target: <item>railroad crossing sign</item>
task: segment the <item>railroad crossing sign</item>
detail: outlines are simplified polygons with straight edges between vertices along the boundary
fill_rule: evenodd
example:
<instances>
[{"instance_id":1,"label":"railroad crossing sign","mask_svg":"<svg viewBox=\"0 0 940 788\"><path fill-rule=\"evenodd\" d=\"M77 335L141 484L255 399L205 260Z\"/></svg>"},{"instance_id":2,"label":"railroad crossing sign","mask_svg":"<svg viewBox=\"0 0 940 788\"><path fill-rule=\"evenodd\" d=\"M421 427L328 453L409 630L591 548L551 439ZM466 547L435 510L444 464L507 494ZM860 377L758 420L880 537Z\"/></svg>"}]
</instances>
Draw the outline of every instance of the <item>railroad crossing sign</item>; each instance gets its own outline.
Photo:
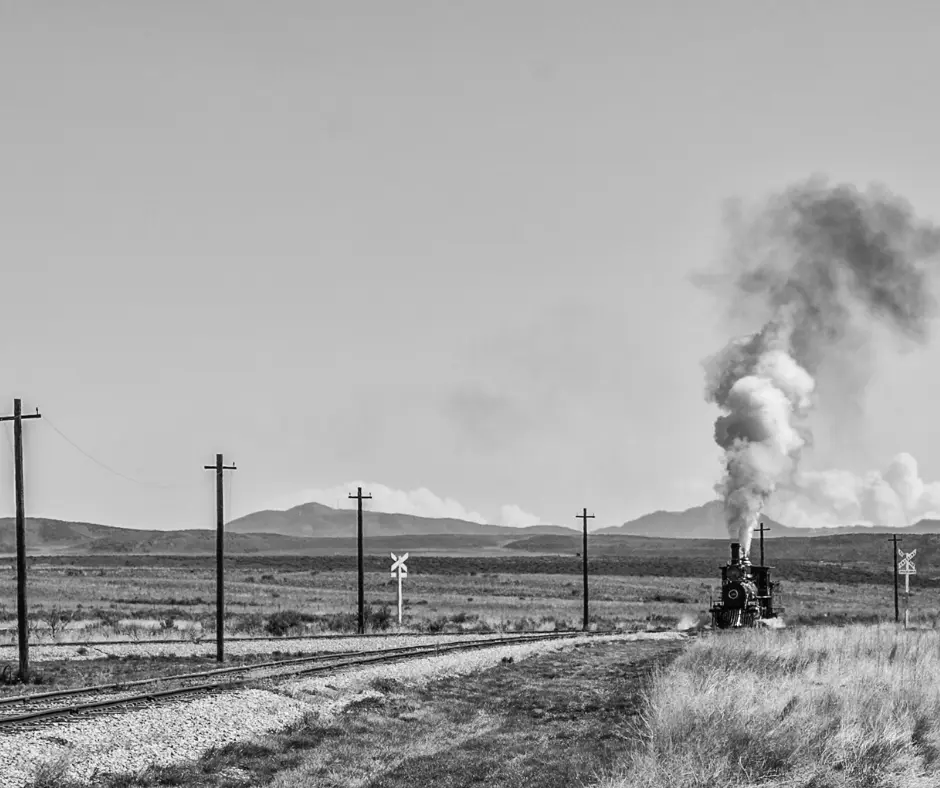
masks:
<instances>
[{"instance_id":1,"label":"railroad crossing sign","mask_svg":"<svg viewBox=\"0 0 940 788\"><path fill-rule=\"evenodd\" d=\"M898 548L898 553L900 557L898 564L898 570L899 574L903 574L905 578L905 593L909 595L909 578L911 574L916 574L916 570L913 559L917 551L916 549L907 554Z\"/></svg>"},{"instance_id":2,"label":"railroad crossing sign","mask_svg":"<svg viewBox=\"0 0 940 788\"><path fill-rule=\"evenodd\" d=\"M408 552L399 557L392 553L391 555L393 562L391 569L391 576L396 578L396 569L403 577L407 577L408 573L407 566L404 565L409 556Z\"/></svg>"},{"instance_id":3,"label":"railroad crossing sign","mask_svg":"<svg viewBox=\"0 0 940 788\"><path fill-rule=\"evenodd\" d=\"M391 569L391 576L393 579L397 577L398 581L398 622L400 626L402 622L402 578L408 576L408 571L405 562L409 556L408 552L399 557L392 553L390 557L394 560Z\"/></svg>"}]
</instances>

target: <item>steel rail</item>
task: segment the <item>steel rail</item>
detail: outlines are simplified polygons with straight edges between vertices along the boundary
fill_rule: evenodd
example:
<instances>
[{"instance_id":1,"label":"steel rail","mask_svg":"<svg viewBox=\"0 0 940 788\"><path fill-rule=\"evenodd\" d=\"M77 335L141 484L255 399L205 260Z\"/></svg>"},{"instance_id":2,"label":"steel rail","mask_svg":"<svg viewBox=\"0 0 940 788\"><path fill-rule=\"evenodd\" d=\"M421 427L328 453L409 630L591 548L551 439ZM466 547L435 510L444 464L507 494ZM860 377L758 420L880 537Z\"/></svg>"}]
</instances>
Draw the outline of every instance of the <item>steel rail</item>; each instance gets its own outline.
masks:
<instances>
[{"instance_id":1,"label":"steel rail","mask_svg":"<svg viewBox=\"0 0 940 788\"><path fill-rule=\"evenodd\" d=\"M224 689L231 690L265 678L284 678L331 671L351 667L458 651L555 639L569 639L586 633L568 632L560 634L553 632L502 638L405 647L364 652L324 655L210 671L194 674L179 674L153 678L130 683L77 688L55 692L21 696L2 700L9 705L15 701L26 704L41 698L63 697L107 691L118 692L129 686L236 672L248 672L274 668L289 668L280 673L193 685L149 692L142 694L99 700L68 706L58 706L0 718L0 727L13 725L54 717L69 716L117 706L156 702L161 699L188 694L202 694ZM322 663L304 667L297 665L304 662Z\"/></svg>"},{"instance_id":2,"label":"steel rail","mask_svg":"<svg viewBox=\"0 0 940 788\"><path fill-rule=\"evenodd\" d=\"M353 633L331 634L309 634L305 635L226 637L226 644L245 642L271 642L317 640L331 640L373 638L379 639L397 637L407 638L434 637L434 633L410 632L401 633L393 632L360 634ZM188 644L212 646L215 641L207 640L205 634L199 642L182 637L171 639L157 639L89 641L67 641L46 643L35 641L30 644L32 648L61 647L148 645L171 645ZM525 634L546 634L539 630L520 630L509 633L495 632L472 632L471 635L484 635L489 634L495 636ZM580 629L553 630L554 633L584 632ZM466 633L438 633L446 637L461 637ZM0 648L15 648L15 643L0 644ZM614 633L615 629L608 632Z\"/></svg>"},{"instance_id":3,"label":"steel rail","mask_svg":"<svg viewBox=\"0 0 940 788\"><path fill-rule=\"evenodd\" d=\"M38 699L69 696L84 693L114 691L118 692L130 687L166 681L191 679L284 666L308 662L320 662L341 659L357 655L362 656L400 652L407 653L426 648L438 648L440 643L413 646L405 646L389 649L356 650L319 653L301 657L240 665L182 674L167 674L150 678L96 685L38 693L30 693L16 696L0 697L0 706L27 702ZM446 642L445 646L467 643L505 642L506 638L492 638L470 641ZM526 637L546 638L560 634L555 632L546 633L521 633Z\"/></svg>"}]
</instances>

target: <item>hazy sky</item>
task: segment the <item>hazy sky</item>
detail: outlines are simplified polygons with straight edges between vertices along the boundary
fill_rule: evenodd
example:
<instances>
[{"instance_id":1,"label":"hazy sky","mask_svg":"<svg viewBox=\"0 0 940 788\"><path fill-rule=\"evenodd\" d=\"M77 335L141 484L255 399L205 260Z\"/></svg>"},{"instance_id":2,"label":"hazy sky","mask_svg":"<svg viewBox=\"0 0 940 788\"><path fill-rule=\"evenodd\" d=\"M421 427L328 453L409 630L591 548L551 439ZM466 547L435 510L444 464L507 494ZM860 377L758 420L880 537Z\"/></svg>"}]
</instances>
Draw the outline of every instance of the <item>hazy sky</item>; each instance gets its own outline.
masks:
<instances>
[{"instance_id":1,"label":"hazy sky","mask_svg":"<svg viewBox=\"0 0 940 788\"><path fill-rule=\"evenodd\" d=\"M688 273L721 252L721 209L728 197L756 199L816 172L859 184L880 180L940 222L937 3L786 2L334 2L0 2L0 255L4 323L0 348L0 411L11 412L14 395L45 418L26 423L28 513L138 527L213 526L213 475L201 469L220 451L239 466L231 485L231 515L302 502L308 493L361 479L396 490L426 489L496 523L505 504L568 526L585 505L607 526L658 508L679 509L705 502L720 471L700 361L727 341L712 299L689 284ZM903 449L918 458L924 478L940 479L940 455L929 451L940 376L940 343L880 365L867 397L868 428L850 455L860 470L882 466ZM11 452L0 437L0 514L13 513ZM105 470L68 445L52 425L94 458L135 482Z\"/></svg>"}]
</instances>

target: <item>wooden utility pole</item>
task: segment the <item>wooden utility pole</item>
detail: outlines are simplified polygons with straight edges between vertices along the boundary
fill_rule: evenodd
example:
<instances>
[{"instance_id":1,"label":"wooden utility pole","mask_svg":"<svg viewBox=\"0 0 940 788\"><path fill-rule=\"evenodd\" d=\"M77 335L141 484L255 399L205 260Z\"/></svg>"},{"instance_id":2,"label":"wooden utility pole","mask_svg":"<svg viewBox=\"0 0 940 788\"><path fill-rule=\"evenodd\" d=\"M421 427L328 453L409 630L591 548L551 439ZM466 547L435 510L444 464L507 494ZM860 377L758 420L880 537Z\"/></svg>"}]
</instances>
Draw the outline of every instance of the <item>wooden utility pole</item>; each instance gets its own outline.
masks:
<instances>
[{"instance_id":1,"label":"wooden utility pole","mask_svg":"<svg viewBox=\"0 0 940 788\"><path fill-rule=\"evenodd\" d=\"M350 499L356 498L358 502L357 535L358 537L358 634L364 634L364 575L363 552L363 514L362 503L363 499L372 499L370 494L363 495L361 487L357 487L357 495L349 494Z\"/></svg>"},{"instance_id":2,"label":"wooden utility pole","mask_svg":"<svg viewBox=\"0 0 940 788\"><path fill-rule=\"evenodd\" d=\"M14 431L15 494L16 500L16 555L17 577L17 609L19 660L19 680L25 684L29 680L26 581L25 512L24 471L22 431L22 419L41 418L37 408L36 414L22 415L20 399L15 398L13 416L0 417L0 421L13 421Z\"/></svg>"},{"instance_id":3,"label":"wooden utility pole","mask_svg":"<svg viewBox=\"0 0 940 788\"><path fill-rule=\"evenodd\" d=\"M216 549L217 569L217 587L216 591L217 603L216 630L217 654L217 660L220 664L224 659L224 615L223 540L224 518L223 495L223 471L228 470L237 470L236 465L227 466L223 465L223 456L220 452L216 457L216 463L212 465L205 465L204 469L216 471L217 527Z\"/></svg>"},{"instance_id":4,"label":"wooden utility pole","mask_svg":"<svg viewBox=\"0 0 940 788\"><path fill-rule=\"evenodd\" d=\"M764 549L764 531L770 531L771 529L765 526L764 522L761 520L759 523L760 527L757 529L760 535L760 550L761 566L765 566Z\"/></svg>"},{"instance_id":5,"label":"wooden utility pole","mask_svg":"<svg viewBox=\"0 0 940 788\"><path fill-rule=\"evenodd\" d=\"M585 507L580 515L576 515L577 518L582 520L583 524L583 536L582 555L583 559L582 563L583 567L583 630L588 632L589 624L589 607L588 584L587 545L587 519L593 519L595 515L589 515Z\"/></svg>"},{"instance_id":6,"label":"wooden utility pole","mask_svg":"<svg viewBox=\"0 0 940 788\"><path fill-rule=\"evenodd\" d=\"M895 619L896 623L900 621L899 604L899 591L898 582L899 578L898 565L898 560L899 550L897 546L899 541L898 536L895 534L890 538L893 543L892 557L894 576L894 593Z\"/></svg>"}]
</instances>

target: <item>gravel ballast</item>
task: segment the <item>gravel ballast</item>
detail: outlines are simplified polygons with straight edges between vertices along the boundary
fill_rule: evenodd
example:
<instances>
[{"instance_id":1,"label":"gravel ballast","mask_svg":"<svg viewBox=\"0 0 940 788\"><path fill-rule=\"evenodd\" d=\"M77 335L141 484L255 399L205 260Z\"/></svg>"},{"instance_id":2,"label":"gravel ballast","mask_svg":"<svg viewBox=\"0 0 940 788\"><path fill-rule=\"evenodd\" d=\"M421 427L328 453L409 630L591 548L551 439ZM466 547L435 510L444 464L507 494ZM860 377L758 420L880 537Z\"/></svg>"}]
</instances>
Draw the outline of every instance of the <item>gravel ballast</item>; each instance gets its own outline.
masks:
<instances>
[{"instance_id":1,"label":"gravel ballast","mask_svg":"<svg viewBox=\"0 0 940 788\"><path fill-rule=\"evenodd\" d=\"M115 715L49 726L40 730L0 736L0 788L19 788L32 779L40 765L63 759L66 779L89 780L96 772L138 772L150 765L164 765L197 758L207 749L249 739L290 726L313 712L324 722L351 703L377 693L369 685L379 677L407 683L470 673L499 664L504 658L523 659L531 655L588 642L655 640L681 640L684 634L672 632L577 637L484 648L466 652L451 653L388 664L345 669L335 674L284 681L273 691L256 689L233 691ZM347 640L341 651L351 648ZM409 638L408 645L419 645Z\"/></svg>"}]
</instances>

